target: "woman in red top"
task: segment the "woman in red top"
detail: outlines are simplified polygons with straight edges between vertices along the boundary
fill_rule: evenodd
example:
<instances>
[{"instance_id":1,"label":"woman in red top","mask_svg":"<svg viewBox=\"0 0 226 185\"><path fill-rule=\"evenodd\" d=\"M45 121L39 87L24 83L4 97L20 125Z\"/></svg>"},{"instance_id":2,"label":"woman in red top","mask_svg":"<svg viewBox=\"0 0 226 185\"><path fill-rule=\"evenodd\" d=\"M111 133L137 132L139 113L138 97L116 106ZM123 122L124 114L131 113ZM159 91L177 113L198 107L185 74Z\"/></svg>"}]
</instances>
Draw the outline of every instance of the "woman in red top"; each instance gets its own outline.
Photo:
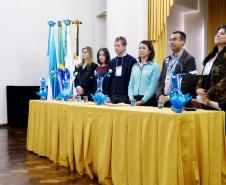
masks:
<instances>
[{"instance_id":1,"label":"woman in red top","mask_svg":"<svg viewBox=\"0 0 226 185\"><path fill-rule=\"evenodd\" d=\"M100 77L101 78L105 76L103 81L103 83L102 90L103 94L110 96L110 81L109 77L106 76L105 77L106 73L108 73L109 70L110 56L109 50L106 48L101 48L97 53L97 62L99 65L96 69L96 77Z\"/></svg>"}]
</instances>

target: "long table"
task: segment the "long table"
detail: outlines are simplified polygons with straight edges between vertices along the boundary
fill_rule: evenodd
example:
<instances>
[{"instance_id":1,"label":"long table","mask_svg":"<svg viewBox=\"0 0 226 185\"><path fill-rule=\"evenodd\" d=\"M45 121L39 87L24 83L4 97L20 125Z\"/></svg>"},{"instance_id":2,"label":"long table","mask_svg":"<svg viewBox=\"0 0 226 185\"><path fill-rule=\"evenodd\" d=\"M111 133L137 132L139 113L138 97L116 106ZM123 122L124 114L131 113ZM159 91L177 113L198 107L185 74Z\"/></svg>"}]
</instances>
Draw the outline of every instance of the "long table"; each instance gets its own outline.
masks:
<instances>
[{"instance_id":1,"label":"long table","mask_svg":"<svg viewBox=\"0 0 226 185\"><path fill-rule=\"evenodd\" d=\"M210 111L200 110L193 112L185 111L181 114L177 114L167 108L160 109L153 107L131 107L126 105L110 106L97 106L90 102L86 103L80 103L57 101L47 101L31 100L29 106L29 116L27 136L27 150L32 151L41 156L45 156L56 163L69 167L72 171L76 171L80 174L88 174L90 178L97 176L100 184L129 185L226 185L226 155L225 132L225 113L220 111Z\"/></svg>"}]
</instances>

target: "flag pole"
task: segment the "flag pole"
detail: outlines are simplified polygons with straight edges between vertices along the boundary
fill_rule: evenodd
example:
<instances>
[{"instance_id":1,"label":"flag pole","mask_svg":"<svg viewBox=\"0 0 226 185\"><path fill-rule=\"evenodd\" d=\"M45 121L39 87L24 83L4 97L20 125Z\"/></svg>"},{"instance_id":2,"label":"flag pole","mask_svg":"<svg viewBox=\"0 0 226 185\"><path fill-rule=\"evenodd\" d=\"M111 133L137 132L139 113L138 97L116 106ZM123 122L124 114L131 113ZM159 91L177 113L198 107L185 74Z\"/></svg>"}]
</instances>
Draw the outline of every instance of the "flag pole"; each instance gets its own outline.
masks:
<instances>
[{"instance_id":1,"label":"flag pole","mask_svg":"<svg viewBox=\"0 0 226 185\"><path fill-rule=\"evenodd\" d=\"M82 23L82 21L81 21L77 19L77 20L72 21L72 23L76 26L75 31L76 32L75 35L75 47L74 56L74 60L76 60L77 62L79 55L79 27Z\"/></svg>"}]
</instances>

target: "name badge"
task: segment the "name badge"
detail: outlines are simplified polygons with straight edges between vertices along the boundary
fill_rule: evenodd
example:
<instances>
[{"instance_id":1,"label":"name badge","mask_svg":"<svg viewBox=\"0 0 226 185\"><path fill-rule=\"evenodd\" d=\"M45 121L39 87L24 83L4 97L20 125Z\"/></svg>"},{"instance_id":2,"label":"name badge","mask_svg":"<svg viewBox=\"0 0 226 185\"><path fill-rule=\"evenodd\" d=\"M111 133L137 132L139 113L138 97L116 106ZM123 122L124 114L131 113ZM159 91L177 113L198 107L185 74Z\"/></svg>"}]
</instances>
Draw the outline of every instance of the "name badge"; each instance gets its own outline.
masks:
<instances>
[{"instance_id":1,"label":"name badge","mask_svg":"<svg viewBox=\"0 0 226 185\"><path fill-rule=\"evenodd\" d=\"M115 76L119 76L118 77L122 75L122 66L123 65L119 66L116 67Z\"/></svg>"}]
</instances>

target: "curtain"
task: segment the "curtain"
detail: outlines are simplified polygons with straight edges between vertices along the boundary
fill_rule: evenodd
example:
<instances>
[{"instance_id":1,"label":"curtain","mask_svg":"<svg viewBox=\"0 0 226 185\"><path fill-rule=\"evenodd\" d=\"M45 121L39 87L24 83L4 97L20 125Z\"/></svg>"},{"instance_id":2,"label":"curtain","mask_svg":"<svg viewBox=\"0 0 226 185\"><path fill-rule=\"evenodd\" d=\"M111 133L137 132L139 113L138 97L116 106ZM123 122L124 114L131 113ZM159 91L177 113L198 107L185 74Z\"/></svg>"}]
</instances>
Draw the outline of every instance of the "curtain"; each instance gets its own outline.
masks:
<instances>
[{"instance_id":1,"label":"curtain","mask_svg":"<svg viewBox=\"0 0 226 185\"><path fill-rule=\"evenodd\" d=\"M169 16L171 7L174 3L174 0L148 0L148 36L149 40L151 40L154 46L156 53L155 60L161 65L163 60L166 55L167 51L167 17Z\"/></svg>"},{"instance_id":2,"label":"curtain","mask_svg":"<svg viewBox=\"0 0 226 185\"><path fill-rule=\"evenodd\" d=\"M208 51L209 53L212 49L214 45L214 38L216 33L216 29L220 26L226 24L226 1L224 0L209 0L208 5Z\"/></svg>"}]
</instances>

